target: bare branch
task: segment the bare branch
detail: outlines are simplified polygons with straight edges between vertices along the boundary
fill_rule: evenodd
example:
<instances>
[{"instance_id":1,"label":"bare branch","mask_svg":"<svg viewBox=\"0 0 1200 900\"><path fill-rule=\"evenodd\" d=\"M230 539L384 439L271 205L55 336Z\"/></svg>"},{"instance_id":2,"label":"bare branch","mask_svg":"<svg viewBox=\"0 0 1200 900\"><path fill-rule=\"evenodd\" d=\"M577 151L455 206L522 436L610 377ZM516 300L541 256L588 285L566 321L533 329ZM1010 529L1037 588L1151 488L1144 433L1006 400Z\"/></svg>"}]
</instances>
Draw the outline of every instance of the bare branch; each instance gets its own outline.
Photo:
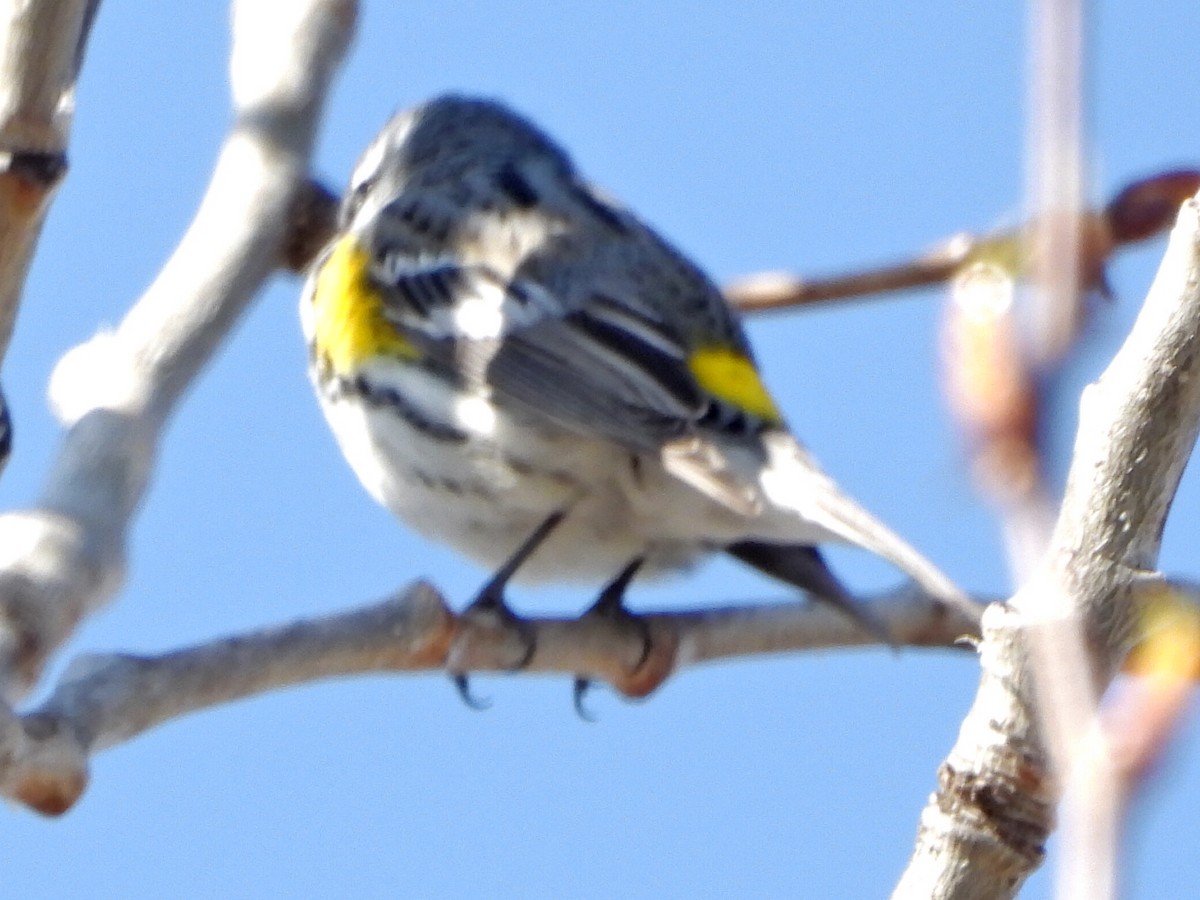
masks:
<instances>
[{"instance_id":1,"label":"bare branch","mask_svg":"<svg viewBox=\"0 0 1200 900\"><path fill-rule=\"evenodd\" d=\"M0 515L0 683L10 701L22 694L36 681L47 655L65 639L81 618L106 600L123 580L126 531L146 489L163 425L182 395L265 280L282 261L289 216L307 176L320 107L352 33L357 4L350 0L310 0L304 3L264 4L244 0L235 3L231 80L236 117L197 215L162 272L113 333L102 333L67 354L56 369L51 386L52 403L68 430L37 508Z\"/></svg>"},{"instance_id":2,"label":"bare branch","mask_svg":"<svg viewBox=\"0 0 1200 900\"><path fill-rule=\"evenodd\" d=\"M897 888L895 897L1012 897L1042 858L1060 788L1051 776L1044 737L1034 712L1036 702L1028 652L1029 629L1057 626L1045 615L1048 608L1068 608L1081 616L1092 649L1095 686L1100 690L1110 681L1134 634L1137 621L1136 584L1156 563L1164 521L1200 425L1200 206L1194 200L1184 205L1161 266L1130 335L1101 378L1084 392L1075 450L1064 501L1045 562L1009 605L995 604L984 613L980 690L939 776L939 789L922 814L915 854ZM1067 597L1066 604L1047 604L1046 597Z\"/></svg>"},{"instance_id":3,"label":"bare branch","mask_svg":"<svg viewBox=\"0 0 1200 900\"><path fill-rule=\"evenodd\" d=\"M978 238L964 234L951 237L928 252L900 263L819 279L805 279L786 272L767 272L744 277L726 285L723 291L731 303L746 313L771 311L819 303L850 299L946 283L970 256L978 242Z\"/></svg>"},{"instance_id":4,"label":"bare branch","mask_svg":"<svg viewBox=\"0 0 1200 900\"><path fill-rule=\"evenodd\" d=\"M1028 265L1025 235L1037 235L1040 225L1034 221L1014 228L983 234L960 233L950 237L925 252L898 263L822 278L807 279L787 272L766 272L739 278L723 288L729 301L745 313L767 312L820 303L881 298L900 291L946 284L972 262L981 261L1001 265L1014 280L1026 277ZM1079 272L1086 287L1105 292L1104 267L1115 251L1159 234L1171 227L1179 206L1200 188L1200 170L1179 169L1160 172L1125 185L1103 209L1080 213L1077 230L1081 238Z\"/></svg>"},{"instance_id":5,"label":"bare branch","mask_svg":"<svg viewBox=\"0 0 1200 900\"><path fill-rule=\"evenodd\" d=\"M43 813L58 814L69 808L86 787L90 754L129 739L165 721L209 707L291 685L339 676L417 671L508 671L525 635L533 637L536 649L524 673L560 673L606 681L625 696L643 697L659 686L673 671L711 661L798 650L864 645L875 641L845 617L820 604L781 603L642 615L646 631L602 617L524 619L519 635L511 623L491 629L475 618L455 616L434 588L420 582L379 603L343 613L216 641L155 656L109 655L76 659L47 702L24 716L0 715L0 737L7 752L0 756L0 793ZM957 646L963 636L973 636L974 625L913 586L868 601L874 614L900 642L922 647ZM645 660L644 634L651 634L654 646Z\"/></svg>"},{"instance_id":6,"label":"bare branch","mask_svg":"<svg viewBox=\"0 0 1200 900\"><path fill-rule=\"evenodd\" d=\"M0 23L0 360L4 359L11 336L25 278L51 197L66 171L66 150L74 103L74 89L91 25L100 0L38 0L34 2L5 4Z\"/></svg>"}]
</instances>

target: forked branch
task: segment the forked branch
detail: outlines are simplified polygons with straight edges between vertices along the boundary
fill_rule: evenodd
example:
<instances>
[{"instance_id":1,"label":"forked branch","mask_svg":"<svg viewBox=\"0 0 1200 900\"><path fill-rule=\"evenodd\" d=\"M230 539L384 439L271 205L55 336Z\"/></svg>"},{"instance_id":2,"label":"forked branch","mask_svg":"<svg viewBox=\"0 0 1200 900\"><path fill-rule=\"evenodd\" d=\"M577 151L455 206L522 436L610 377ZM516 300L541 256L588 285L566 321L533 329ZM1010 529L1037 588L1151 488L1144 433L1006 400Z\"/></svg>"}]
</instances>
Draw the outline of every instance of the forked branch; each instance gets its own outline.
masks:
<instances>
[{"instance_id":1,"label":"forked branch","mask_svg":"<svg viewBox=\"0 0 1200 900\"><path fill-rule=\"evenodd\" d=\"M1087 635L1097 694L1109 683L1135 636L1150 570L1156 565L1164 522L1200 426L1200 205L1194 199L1183 206L1158 274L1129 337L1099 380L1085 390L1067 489L1045 562L1009 604L994 604L984 613L980 684L975 702L939 775L939 787L922 814L915 852L894 896L908 898L1012 897L1041 860L1061 788L1052 770L1046 736L1035 712L1039 704L1030 653L1033 638L1052 640L1069 616L1077 617Z\"/></svg>"}]
</instances>

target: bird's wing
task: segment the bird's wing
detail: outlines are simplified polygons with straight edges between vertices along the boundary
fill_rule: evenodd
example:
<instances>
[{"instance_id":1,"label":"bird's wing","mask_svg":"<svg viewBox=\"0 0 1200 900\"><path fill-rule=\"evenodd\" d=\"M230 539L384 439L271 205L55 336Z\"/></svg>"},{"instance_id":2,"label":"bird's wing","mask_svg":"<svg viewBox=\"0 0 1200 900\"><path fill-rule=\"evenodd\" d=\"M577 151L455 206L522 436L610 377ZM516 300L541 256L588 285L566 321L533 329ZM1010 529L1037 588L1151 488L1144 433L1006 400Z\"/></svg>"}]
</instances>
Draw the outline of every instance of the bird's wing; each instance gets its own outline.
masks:
<instances>
[{"instance_id":1,"label":"bird's wing","mask_svg":"<svg viewBox=\"0 0 1200 900\"><path fill-rule=\"evenodd\" d=\"M737 345L713 342L705 351L744 361L735 375L754 380L757 408L745 409L745 384L724 390L723 372L697 364L698 356L647 298L586 289L586 276L539 279L537 267L527 267L509 279L480 264L461 264L444 259L391 265L382 289L386 316L416 347L429 365L480 390L527 421L603 438L636 453L660 456L672 474L732 509L751 516L763 507L753 468L733 466L727 451L732 444L744 455L757 453L757 432L769 403L746 352ZM605 285L632 292L627 280Z\"/></svg>"}]
</instances>

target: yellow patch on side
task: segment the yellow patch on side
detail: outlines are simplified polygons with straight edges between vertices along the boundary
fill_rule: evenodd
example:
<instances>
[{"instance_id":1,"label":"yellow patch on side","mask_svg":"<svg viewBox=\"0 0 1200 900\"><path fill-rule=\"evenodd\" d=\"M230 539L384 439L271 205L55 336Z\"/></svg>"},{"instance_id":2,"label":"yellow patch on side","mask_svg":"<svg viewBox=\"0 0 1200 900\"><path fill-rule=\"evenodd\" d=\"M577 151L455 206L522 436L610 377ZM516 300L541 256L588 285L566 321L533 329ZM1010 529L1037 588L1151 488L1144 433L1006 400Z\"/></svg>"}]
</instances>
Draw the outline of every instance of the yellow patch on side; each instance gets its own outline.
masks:
<instances>
[{"instance_id":1,"label":"yellow patch on side","mask_svg":"<svg viewBox=\"0 0 1200 900\"><path fill-rule=\"evenodd\" d=\"M703 389L720 399L767 422L778 423L782 421L782 416L762 381L752 361L734 348L723 346L711 346L694 351L688 358L688 367Z\"/></svg>"},{"instance_id":2,"label":"yellow patch on side","mask_svg":"<svg viewBox=\"0 0 1200 900\"><path fill-rule=\"evenodd\" d=\"M340 239L320 267L310 301L312 305L313 337L317 352L327 359L335 374L351 375L366 361L377 356L390 356L410 360L420 358L419 350L385 318L383 298L368 278L369 256L352 235Z\"/></svg>"}]
</instances>

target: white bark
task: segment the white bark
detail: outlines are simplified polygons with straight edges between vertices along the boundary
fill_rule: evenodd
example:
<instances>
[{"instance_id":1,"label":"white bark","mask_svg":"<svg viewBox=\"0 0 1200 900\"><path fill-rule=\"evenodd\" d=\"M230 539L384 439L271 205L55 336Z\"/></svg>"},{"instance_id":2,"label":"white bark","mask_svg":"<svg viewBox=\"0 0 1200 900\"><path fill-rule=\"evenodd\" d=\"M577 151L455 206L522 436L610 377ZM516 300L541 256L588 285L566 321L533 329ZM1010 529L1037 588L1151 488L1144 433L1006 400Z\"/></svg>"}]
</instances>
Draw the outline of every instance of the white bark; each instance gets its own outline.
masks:
<instances>
[{"instance_id":1,"label":"white bark","mask_svg":"<svg viewBox=\"0 0 1200 900\"><path fill-rule=\"evenodd\" d=\"M74 88L89 31L99 0L8 0L0 5L0 361L4 358L13 328L25 278L51 197L66 168L66 150L74 103Z\"/></svg>"},{"instance_id":2,"label":"white bark","mask_svg":"<svg viewBox=\"0 0 1200 900\"><path fill-rule=\"evenodd\" d=\"M176 717L283 687L347 675L427 671L506 671L523 635L534 638L536 649L525 672L560 672L605 682L627 696L644 697L677 670L711 661L789 651L861 645L875 640L844 616L823 605L783 603L642 616L654 644L645 660L644 631L605 617L525 620L521 635L510 628L491 629L455 615L431 586L417 584L379 603L333 615L217 640L155 656L97 655L75 660L49 699L39 708L0 724L0 794L48 814L67 810L87 785L89 756ZM913 587L876 598L870 609L899 641L916 646L950 646L974 625Z\"/></svg>"},{"instance_id":3,"label":"white bark","mask_svg":"<svg viewBox=\"0 0 1200 900\"><path fill-rule=\"evenodd\" d=\"M235 3L231 76L236 116L197 216L162 272L113 333L103 333L66 354L51 380L52 403L68 429L37 506L0 516L0 685L9 702L23 695L35 682L48 655L66 639L80 619L108 599L123 580L127 530L146 489L163 426L182 395L264 281L279 264L289 211L304 185L321 106L352 33L357 5L349 0L326 0L273 4L243 0Z\"/></svg>"},{"instance_id":4,"label":"white bark","mask_svg":"<svg viewBox=\"0 0 1200 900\"><path fill-rule=\"evenodd\" d=\"M1046 560L1008 605L992 605L984 615L980 683L976 699L939 774L939 787L922 814L915 853L893 896L908 898L992 898L1013 896L1042 859L1060 791L1037 710L1043 699L1036 691L1031 647L1035 629L1052 641L1065 620L1047 614L1063 608L1082 624L1090 652L1091 692L1098 695L1110 681L1133 636L1142 589L1156 563L1164 521L1200 426L1200 205L1194 199L1183 206L1161 267L1130 335L1101 378L1085 391L1068 485Z\"/></svg>"}]
</instances>

